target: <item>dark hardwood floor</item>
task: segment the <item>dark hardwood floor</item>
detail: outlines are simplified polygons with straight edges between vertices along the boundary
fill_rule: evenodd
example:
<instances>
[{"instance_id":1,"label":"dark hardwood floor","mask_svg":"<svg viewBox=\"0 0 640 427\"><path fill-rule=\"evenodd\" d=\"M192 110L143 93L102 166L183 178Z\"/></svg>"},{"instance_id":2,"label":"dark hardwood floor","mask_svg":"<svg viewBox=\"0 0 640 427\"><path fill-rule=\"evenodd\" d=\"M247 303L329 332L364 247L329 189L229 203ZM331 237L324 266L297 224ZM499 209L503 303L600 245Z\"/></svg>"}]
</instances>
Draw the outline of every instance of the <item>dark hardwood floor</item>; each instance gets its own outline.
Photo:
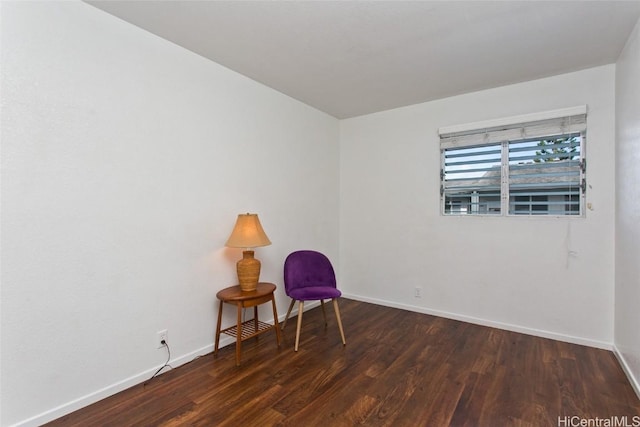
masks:
<instances>
[{"instance_id":1,"label":"dark hardwood floor","mask_svg":"<svg viewBox=\"0 0 640 427\"><path fill-rule=\"evenodd\" d=\"M235 367L234 344L223 348L217 357L206 355L157 377L146 386L139 385L52 422L50 426L446 426L569 426L569 416L573 422L598 418L626 417L629 425L640 418L640 403L612 352L345 299L340 299L340 306L347 342L343 348L331 306L327 306L328 328L324 327L321 310L317 308L305 313L299 352L294 354L295 322L292 318L284 332L282 346L278 349L272 332L244 343L241 367Z\"/></svg>"}]
</instances>

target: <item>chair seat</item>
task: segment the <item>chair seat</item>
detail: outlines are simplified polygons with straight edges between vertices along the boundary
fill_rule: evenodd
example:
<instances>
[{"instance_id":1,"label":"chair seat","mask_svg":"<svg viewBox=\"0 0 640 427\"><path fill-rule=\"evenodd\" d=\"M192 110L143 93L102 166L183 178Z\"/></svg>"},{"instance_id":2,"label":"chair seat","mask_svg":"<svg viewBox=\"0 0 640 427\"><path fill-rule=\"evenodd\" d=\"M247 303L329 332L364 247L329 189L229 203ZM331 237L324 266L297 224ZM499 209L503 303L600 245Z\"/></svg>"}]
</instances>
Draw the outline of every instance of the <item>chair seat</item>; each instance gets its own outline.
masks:
<instances>
[{"instance_id":1,"label":"chair seat","mask_svg":"<svg viewBox=\"0 0 640 427\"><path fill-rule=\"evenodd\" d=\"M293 289L289 291L289 296L294 299L300 301L312 300L329 299L337 298L341 296L341 292L337 289L332 287L319 286L315 287L311 286L306 287Z\"/></svg>"}]
</instances>

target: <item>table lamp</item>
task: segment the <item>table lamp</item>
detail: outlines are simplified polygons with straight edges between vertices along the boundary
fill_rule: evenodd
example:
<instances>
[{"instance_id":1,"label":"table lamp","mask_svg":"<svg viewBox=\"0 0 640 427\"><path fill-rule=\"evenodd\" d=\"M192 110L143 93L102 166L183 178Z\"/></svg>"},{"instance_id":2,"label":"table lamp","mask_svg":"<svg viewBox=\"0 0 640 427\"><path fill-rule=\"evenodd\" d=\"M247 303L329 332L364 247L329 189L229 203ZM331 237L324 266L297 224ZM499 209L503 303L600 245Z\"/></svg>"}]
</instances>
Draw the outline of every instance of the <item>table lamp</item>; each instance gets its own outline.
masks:
<instances>
[{"instance_id":1,"label":"table lamp","mask_svg":"<svg viewBox=\"0 0 640 427\"><path fill-rule=\"evenodd\" d=\"M254 253L253 248L257 247L270 245L271 242L265 233L256 214L239 214L233 230L225 245L226 247L240 248L244 248L243 254L243 258L236 263L237 269L238 281L242 291L247 292L256 290L259 279L261 264L259 260L254 258Z\"/></svg>"}]
</instances>

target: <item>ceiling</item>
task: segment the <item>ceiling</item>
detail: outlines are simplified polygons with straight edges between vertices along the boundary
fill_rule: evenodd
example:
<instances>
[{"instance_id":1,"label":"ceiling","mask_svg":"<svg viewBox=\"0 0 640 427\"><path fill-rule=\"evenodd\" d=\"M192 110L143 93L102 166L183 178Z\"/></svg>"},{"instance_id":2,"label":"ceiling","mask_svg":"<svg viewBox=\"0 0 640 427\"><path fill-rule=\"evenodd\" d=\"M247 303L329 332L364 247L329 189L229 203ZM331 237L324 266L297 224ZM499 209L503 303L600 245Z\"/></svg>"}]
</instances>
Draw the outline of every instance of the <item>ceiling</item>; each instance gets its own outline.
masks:
<instances>
[{"instance_id":1,"label":"ceiling","mask_svg":"<svg viewBox=\"0 0 640 427\"><path fill-rule=\"evenodd\" d=\"M135 25L338 118L347 118L489 88L570 72L615 62L640 15L640 1L293 1L90 1L86 2Z\"/></svg>"}]
</instances>

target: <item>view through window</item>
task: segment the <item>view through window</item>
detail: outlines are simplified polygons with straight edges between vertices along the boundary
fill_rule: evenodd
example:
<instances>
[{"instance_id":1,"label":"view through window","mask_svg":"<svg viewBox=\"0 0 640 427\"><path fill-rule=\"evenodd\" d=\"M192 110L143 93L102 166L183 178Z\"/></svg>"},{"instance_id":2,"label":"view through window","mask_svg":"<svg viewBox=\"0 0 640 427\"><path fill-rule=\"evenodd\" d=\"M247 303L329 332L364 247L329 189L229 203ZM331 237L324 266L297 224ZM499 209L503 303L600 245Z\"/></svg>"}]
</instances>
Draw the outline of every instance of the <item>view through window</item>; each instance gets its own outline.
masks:
<instances>
[{"instance_id":1,"label":"view through window","mask_svg":"<svg viewBox=\"0 0 640 427\"><path fill-rule=\"evenodd\" d=\"M521 124L474 132L467 132L441 136L442 167L441 172L441 189L442 213L448 215L583 215L582 200L586 187L585 182L586 162L584 156L586 117L578 116ZM527 133L538 135L526 138ZM525 136L519 140L513 136ZM572 126L580 131L573 131Z\"/></svg>"}]
</instances>

